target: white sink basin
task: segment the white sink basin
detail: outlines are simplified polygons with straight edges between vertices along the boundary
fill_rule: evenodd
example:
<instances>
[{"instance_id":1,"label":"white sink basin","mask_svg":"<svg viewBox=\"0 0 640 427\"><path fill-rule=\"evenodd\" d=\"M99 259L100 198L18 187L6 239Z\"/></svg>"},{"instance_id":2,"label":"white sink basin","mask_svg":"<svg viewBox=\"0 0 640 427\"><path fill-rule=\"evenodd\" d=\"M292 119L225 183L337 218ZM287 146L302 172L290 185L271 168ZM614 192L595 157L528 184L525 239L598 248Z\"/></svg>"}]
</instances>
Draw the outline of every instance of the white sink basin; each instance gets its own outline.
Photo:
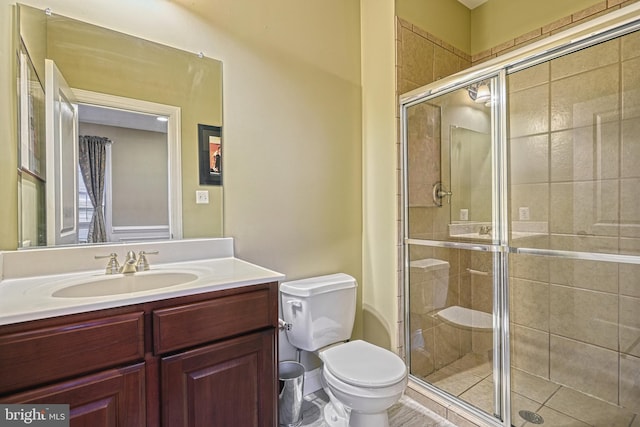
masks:
<instances>
[{"instance_id":1,"label":"white sink basin","mask_svg":"<svg viewBox=\"0 0 640 427\"><path fill-rule=\"evenodd\" d=\"M94 297L113 295L146 291L189 283L199 278L196 274L183 272L150 271L147 272L123 275L125 274L120 274L108 276L102 276L97 279L92 279L80 284L75 284L59 289L52 294L53 297L64 298L71 298Z\"/></svg>"}]
</instances>

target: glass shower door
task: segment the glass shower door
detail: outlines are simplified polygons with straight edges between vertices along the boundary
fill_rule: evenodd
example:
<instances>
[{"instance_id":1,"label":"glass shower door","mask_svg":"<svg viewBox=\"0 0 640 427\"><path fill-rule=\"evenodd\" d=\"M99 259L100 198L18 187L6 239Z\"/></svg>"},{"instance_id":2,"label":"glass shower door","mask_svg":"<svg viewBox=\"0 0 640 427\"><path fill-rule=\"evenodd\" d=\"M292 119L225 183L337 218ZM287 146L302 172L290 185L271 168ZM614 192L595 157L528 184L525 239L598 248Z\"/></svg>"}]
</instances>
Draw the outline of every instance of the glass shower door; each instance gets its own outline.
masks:
<instances>
[{"instance_id":1,"label":"glass shower door","mask_svg":"<svg viewBox=\"0 0 640 427\"><path fill-rule=\"evenodd\" d=\"M512 424L520 426L535 418L549 425L576 426L594 425L623 426L636 425L640 417L640 246L640 139L640 32L634 32L509 74L507 79L509 95L510 215L510 291L512 406Z\"/></svg>"},{"instance_id":2,"label":"glass shower door","mask_svg":"<svg viewBox=\"0 0 640 427\"><path fill-rule=\"evenodd\" d=\"M501 154L498 120L497 77L488 77L472 84L458 87L436 96L426 97L404 107L405 134L404 158L405 286L407 294L407 331L411 374L431 387L435 392L458 398L479 414L502 418L501 393L501 333L496 328L500 314L500 271L504 262L501 245L505 237L499 225L502 201L494 189L499 171L496 165Z\"/></svg>"},{"instance_id":3,"label":"glass shower door","mask_svg":"<svg viewBox=\"0 0 640 427\"><path fill-rule=\"evenodd\" d=\"M425 87L423 94L402 97L404 272L406 345L411 375L433 393L487 421L489 425L637 426L640 416L640 195L640 20L616 27L515 62L497 65L493 76L481 78L474 74Z\"/></svg>"}]
</instances>

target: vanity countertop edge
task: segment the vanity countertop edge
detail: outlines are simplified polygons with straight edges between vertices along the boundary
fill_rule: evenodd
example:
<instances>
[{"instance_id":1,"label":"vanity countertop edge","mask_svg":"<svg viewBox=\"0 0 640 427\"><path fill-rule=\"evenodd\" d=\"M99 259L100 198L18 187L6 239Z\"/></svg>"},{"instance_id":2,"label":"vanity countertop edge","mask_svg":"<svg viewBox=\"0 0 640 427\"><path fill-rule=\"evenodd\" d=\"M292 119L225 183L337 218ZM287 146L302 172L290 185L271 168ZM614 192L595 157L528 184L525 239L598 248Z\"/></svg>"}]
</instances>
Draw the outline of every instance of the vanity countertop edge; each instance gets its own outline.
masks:
<instances>
[{"instance_id":1,"label":"vanity countertop edge","mask_svg":"<svg viewBox=\"0 0 640 427\"><path fill-rule=\"evenodd\" d=\"M163 258L161 263L151 263L151 271L155 272L180 270L198 273L198 279L184 284L132 293L123 293L114 295L68 298L52 297L53 292L81 279L107 277L103 268L89 270L21 277L5 277L0 282L0 325L5 325L48 318L132 305L136 304L253 285L274 282L281 282L286 277L282 274L237 258L228 250L218 251L214 250L205 255L214 257L199 259L181 259L175 262L166 262L168 258ZM8 258L6 253L0 253L0 264L6 267ZM122 252L123 248L99 248L98 251L115 250ZM93 258L94 247L82 255ZM203 246L200 240L197 245ZM184 241L180 248L184 249ZM229 242L223 242L227 247Z\"/></svg>"}]
</instances>

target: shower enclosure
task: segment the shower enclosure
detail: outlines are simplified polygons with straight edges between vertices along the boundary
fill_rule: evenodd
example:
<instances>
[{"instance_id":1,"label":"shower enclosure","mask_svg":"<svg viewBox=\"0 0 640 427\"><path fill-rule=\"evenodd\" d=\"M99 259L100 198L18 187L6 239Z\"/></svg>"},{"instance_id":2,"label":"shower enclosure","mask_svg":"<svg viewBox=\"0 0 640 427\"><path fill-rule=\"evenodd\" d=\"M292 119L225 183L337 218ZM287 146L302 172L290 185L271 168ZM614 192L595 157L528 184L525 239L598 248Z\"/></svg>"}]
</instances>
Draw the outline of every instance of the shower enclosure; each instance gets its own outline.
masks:
<instances>
[{"instance_id":1,"label":"shower enclosure","mask_svg":"<svg viewBox=\"0 0 640 427\"><path fill-rule=\"evenodd\" d=\"M640 426L640 31L637 11L634 18L621 18L567 37L560 36L541 47L444 79L400 97L403 162L403 207L406 352L412 379L432 393L481 418L489 425L608 426Z\"/></svg>"}]
</instances>

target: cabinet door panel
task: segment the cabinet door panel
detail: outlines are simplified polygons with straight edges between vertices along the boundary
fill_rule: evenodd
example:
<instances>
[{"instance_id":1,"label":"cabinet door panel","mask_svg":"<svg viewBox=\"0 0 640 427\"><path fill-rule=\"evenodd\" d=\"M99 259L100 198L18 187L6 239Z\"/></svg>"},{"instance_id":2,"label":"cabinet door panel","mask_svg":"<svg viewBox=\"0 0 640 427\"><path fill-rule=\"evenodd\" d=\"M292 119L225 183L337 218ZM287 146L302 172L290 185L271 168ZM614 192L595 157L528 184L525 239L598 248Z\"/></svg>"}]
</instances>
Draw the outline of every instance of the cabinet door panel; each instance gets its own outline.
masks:
<instances>
[{"instance_id":1,"label":"cabinet door panel","mask_svg":"<svg viewBox=\"0 0 640 427\"><path fill-rule=\"evenodd\" d=\"M161 364L162 386L162 425L166 427L198 427L223 426L246 427L272 427L276 425L275 414L276 403L275 376L275 332L271 329L266 331L245 336L186 352L163 358Z\"/></svg>"},{"instance_id":2,"label":"cabinet door panel","mask_svg":"<svg viewBox=\"0 0 640 427\"><path fill-rule=\"evenodd\" d=\"M70 404L70 427L140 427L146 425L144 362L136 365L119 369L115 369L69 381L2 398L0 402L10 403Z\"/></svg>"}]
</instances>

